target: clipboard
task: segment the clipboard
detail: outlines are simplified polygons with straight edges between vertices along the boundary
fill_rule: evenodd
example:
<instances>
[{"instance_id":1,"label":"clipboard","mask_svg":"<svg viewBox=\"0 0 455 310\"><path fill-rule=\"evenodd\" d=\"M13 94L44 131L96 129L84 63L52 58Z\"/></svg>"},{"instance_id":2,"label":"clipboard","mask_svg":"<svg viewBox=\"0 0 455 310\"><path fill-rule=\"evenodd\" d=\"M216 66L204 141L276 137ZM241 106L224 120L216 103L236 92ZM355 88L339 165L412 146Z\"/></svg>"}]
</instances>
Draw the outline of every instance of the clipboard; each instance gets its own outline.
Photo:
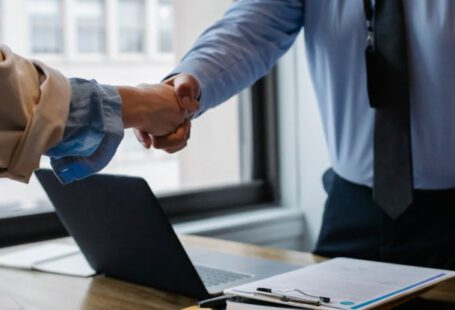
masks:
<instances>
[{"instance_id":1,"label":"clipboard","mask_svg":"<svg viewBox=\"0 0 455 310\"><path fill-rule=\"evenodd\" d=\"M418 267L346 258L336 258L318 264L258 281L225 290L225 294L241 297L277 305L289 306L300 309L321 309L325 310L340 309L360 310L373 308L390 303L399 303L414 297L439 283L455 276L455 272L447 270ZM269 288L276 296L268 296L262 293L258 288ZM329 298L330 302L323 302L321 296ZM314 303L306 303L305 299L310 299ZM284 295L291 298L280 298L280 295ZM296 291L305 292L306 297ZM296 302L295 298L303 298ZM314 301L320 301L315 305Z\"/></svg>"}]
</instances>

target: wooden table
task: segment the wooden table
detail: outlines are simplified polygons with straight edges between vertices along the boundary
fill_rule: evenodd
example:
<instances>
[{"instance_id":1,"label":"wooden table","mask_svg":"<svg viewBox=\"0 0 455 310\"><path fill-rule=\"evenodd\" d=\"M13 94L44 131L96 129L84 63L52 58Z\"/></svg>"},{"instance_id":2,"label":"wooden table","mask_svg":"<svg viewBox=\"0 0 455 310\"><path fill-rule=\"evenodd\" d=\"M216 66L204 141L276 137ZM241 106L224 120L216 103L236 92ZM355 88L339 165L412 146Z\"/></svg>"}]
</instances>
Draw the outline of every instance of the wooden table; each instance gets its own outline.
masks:
<instances>
[{"instance_id":1,"label":"wooden table","mask_svg":"<svg viewBox=\"0 0 455 310\"><path fill-rule=\"evenodd\" d=\"M19 309L67 310L76 309L132 309L180 309L185 308L194 309L195 300L182 296L124 282L102 276L91 278L79 278L62 276L30 271L13 270L0 267L0 309L14 310ZM191 236L182 236L181 239L185 246L208 248L222 252L240 255L260 257L304 266L316 263L324 259L311 254L267 248L227 241ZM441 284L416 301L404 305L399 308L406 309L455 309L455 280ZM60 242L72 242L67 239Z\"/></svg>"}]
</instances>

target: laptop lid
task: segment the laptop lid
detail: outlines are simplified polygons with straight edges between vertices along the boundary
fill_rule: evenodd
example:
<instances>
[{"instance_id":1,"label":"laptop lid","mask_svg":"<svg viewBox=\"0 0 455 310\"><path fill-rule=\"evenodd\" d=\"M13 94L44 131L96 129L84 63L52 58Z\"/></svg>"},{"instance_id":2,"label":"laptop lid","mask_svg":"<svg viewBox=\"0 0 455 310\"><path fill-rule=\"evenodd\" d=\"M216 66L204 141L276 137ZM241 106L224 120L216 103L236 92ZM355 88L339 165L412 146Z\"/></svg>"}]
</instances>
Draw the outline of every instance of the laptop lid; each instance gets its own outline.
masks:
<instances>
[{"instance_id":1,"label":"laptop lid","mask_svg":"<svg viewBox=\"0 0 455 310\"><path fill-rule=\"evenodd\" d=\"M207 298L209 294L180 242L159 203L143 178L99 174L63 187L50 170L39 170L35 173L54 206L57 214L67 230L73 237L94 270L111 277L196 298Z\"/></svg>"}]
</instances>

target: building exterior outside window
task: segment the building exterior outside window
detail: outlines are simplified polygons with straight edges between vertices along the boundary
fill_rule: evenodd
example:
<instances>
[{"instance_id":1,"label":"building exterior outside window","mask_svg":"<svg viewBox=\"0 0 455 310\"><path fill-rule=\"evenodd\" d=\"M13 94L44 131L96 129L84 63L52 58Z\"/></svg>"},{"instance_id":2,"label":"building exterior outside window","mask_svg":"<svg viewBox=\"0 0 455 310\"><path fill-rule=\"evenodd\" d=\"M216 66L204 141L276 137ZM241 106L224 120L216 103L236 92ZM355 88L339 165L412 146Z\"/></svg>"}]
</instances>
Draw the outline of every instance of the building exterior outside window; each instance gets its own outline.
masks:
<instances>
[{"instance_id":1,"label":"building exterior outside window","mask_svg":"<svg viewBox=\"0 0 455 310\"><path fill-rule=\"evenodd\" d=\"M63 29L61 11L62 13L61 4L62 4L60 0L29 0L27 4L27 9L29 18L30 32L30 37L31 52L39 54L55 54L63 52Z\"/></svg>"},{"instance_id":2,"label":"building exterior outside window","mask_svg":"<svg viewBox=\"0 0 455 310\"><path fill-rule=\"evenodd\" d=\"M144 52L145 44L145 18L144 14L145 10L144 0L120 0L118 4L118 33L119 51L123 53L139 53ZM167 51L171 52L172 50Z\"/></svg>"},{"instance_id":3,"label":"building exterior outside window","mask_svg":"<svg viewBox=\"0 0 455 310\"><path fill-rule=\"evenodd\" d=\"M104 53L106 48L106 35L105 26L106 22L105 17L105 5L104 0L78 0L76 6L77 39L78 51L81 53Z\"/></svg>"},{"instance_id":4,"label":"building exterior outside window","mask_svg":"<svg viewBox=\"0 0 455 310\"><path fill-rule=\"evenodd\" d=\"M173 27L174 22L173 21L173 4L171 0L159 0L159 4L158 17L160 27L159 30L158 41L159 51L163 53L168 53L172 51L173 47L172 37Z\"/></svg>"},{"instance_id":5,"label":"building exterior outside window","mask_svg":"<svg viewBox=\"0 0 455 310\"><path fill-rule=\"evenodd\" d=\"M176 43L189 39L188 32L194 40L200 34L202 27L207 27L222 15L230 0L194 0L190 5L201 5L201 9L210 6L219 6L217 15L202 14L198 20L199 28L193 29L187 26L182 29L176 24L174 16L177 11L184 12L189 0L20 0L8 1L0 0L1 8L0 15L1 43L7 44L17 53L28 57L40 59L69 77L79 77L96 80L102 83L118 85L136 85L142 83L159 83L172 69L182 55L176 53ZM114 159L103 172L142 176L157 194L232 184L243 183L240 171L240 139L238 99L234 98L231 102L209 112L210 116L195 121L192 130L192 137L188 147L182 152L172 155L160 151L144 149L136 140L131 130L127 131ZM48 208L50 203L41 187L34 178L29 186L0 178L0 217L15 215L17 211L38 212L40 208ZM48 159L43 156L42 167L49 167Z\"/></svg>"}]
</instances>

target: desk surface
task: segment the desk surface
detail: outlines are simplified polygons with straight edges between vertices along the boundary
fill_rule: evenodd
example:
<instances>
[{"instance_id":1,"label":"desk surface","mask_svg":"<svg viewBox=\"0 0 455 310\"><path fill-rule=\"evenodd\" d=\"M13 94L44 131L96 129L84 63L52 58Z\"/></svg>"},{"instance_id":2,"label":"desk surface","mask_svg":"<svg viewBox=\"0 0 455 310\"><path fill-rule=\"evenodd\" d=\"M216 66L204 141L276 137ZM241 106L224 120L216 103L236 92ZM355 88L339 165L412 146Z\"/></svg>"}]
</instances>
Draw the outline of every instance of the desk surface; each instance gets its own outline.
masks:
<instances>
[{"instance_id":1,"label":"desk surface","mask_svg":"<svg viewBox=\"0 0 455 310\"><path fill-rule=\"evenodd\" d=\"M193 305L195 300L177 295L156 290L116 280L102 276L91 278L76 278L30 271L23 271L0 268L0 309L44 309L48 310L75 309L168 309L179 309L187 307L191 309L197 309ZM190 236L182 236L182 241L186 246L208 248L222 252L247 256L253 256L266 258L304 266L315 263L324 259L311 254L260 247L233 242ZM455 309L455 280L441 284L427 293L415 303L406 309ZM62 242L71 242L67 240L62 239Z\"/></svg>"}]
</instances>

